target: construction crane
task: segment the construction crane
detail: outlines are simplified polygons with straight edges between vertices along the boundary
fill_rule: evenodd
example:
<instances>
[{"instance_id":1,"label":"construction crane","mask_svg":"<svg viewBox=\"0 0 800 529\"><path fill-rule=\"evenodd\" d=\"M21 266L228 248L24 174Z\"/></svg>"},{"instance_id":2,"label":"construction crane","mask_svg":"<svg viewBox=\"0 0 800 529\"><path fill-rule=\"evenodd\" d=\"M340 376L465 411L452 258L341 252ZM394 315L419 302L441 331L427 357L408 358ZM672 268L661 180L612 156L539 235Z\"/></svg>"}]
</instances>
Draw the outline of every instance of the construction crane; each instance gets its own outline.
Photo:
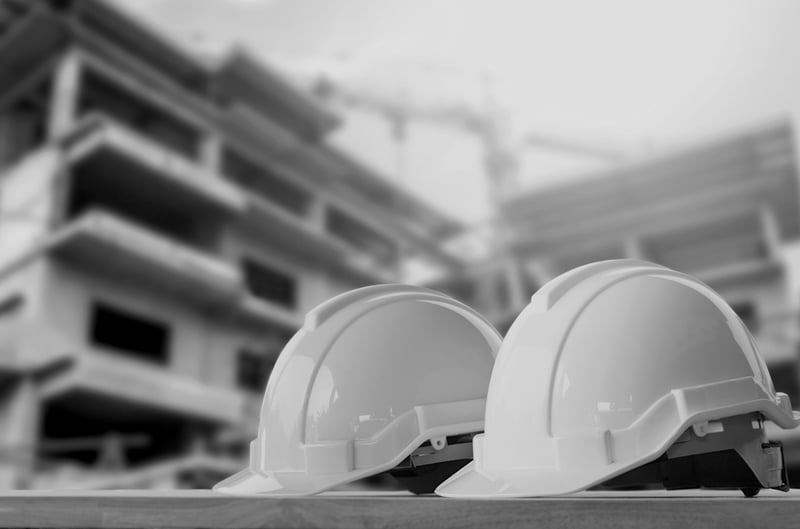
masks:
<instances>
[{"instance_id":1,"label":"construction crane","mask_svg":"<svg viewBox=\"0 0 800 529\"><path fill-rule=\"evenodd\" d=\"M509 230L509 225L502 206L503 199L520 188L521 157L528 149L544 149L582 158L587 158L613 164L619 163L624 157L622 153L555 135L529 132L514 136L511 131L510 117L507 110L494 101L488 76L482 76L484 101L481 109L466 103L423 104L404 97L395 99L357 89L322 75L312 83L312 92L324 102L350 109L361 109L383 117L389 123L398 152L398 169L402 177L404 167L402 155L410 123L427 123L451 127L476 137L482 146L483 163L494 213L487 223L465 231L466 235L480 233L497 271L489 272L480 282L477 296L482 297L481 306L498 307L498 313L515 314L525 303L530 294L523 268L512 250L505 245L505 238L496 236ZM507 287L508 299L501 301L496 281L502 281Z\"/></svg>"},{"instance_id":2,"label":"construction crane","mask_svg":"<svg viewBox=\"0 0 800 529\"><path fill-rule=\"evenodd\" d=\"M548 134L528 132L515 139L511 136L507 112L494 103L489 96L483 110L461 103L427 105L405 99L395 100L355 89L336 82L325 76L320 76L312 85L312 92L323 101L329 103L337 103L347 108L367 110L381 116L390 123L394 140L401 146L406 141L408 126L410 122L440 124L453 127L476 136L483 146L484 170L487 176L494 199L518 188L519 183L520 155L526 149L537 148L558 151L574 156L586 157L613 163L619 162L623 157L621 153L570 139Z\"/></svg>"}]
</instances>

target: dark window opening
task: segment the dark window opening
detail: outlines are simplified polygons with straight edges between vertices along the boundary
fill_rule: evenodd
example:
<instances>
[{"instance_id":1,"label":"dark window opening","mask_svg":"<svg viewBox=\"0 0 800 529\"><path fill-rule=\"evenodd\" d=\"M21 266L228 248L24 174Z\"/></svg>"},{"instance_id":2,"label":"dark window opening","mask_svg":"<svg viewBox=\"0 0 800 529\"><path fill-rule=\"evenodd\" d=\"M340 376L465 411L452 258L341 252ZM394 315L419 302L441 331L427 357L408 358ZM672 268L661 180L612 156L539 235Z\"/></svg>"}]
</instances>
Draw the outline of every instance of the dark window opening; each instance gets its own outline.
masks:
<instances>
[{"instance_id":1,"label":"dark window opening","mask_svg":"<svg viewBox=\"0 0 800 529\"><path fill-rule=\"evenodd\" d=\"M108 80L92 72L86 72L79 102L79 107L81 115L95 111L108 115L147 137L190 158L197 157L199 142L199 133L190 126L153 105L136 97L127 90Z\"/></svg>"},{"instance_id":2,"label":"dark window opening","mask_svg":"<svg viewBox=\"0 0 800 529\"><path fill-rule=\"evenodd\" d=\"M166 324L152 319L120 310L98 302L93 307L90 333L90 338L93 343L111 348L119 352L159 364L166 364L168 360L168 350L170 333L169 328Z\"/></svg>"},{"instance_id":3,"label":"dark window opening","mask_svg":"<svg viewBox=\"0 0 800 529\"><path fill-rule=\"evenodd\" d=\"M0 301L0 333L7 331L12 331L20 325L21 311L24 305L24 297L20 294L15 294Z\"/></svg>"},{"instance_id":4,"label":"dark window opening","mask_svg":"<svg viewBox=\"0 0 800 529\"><path fill-rule=\"evenodd\" d=\"M776 391L783 392L790 396L790 400L794 402L800 397L800 382L798 379L798 367L795 361L784 361L784 362L769 363L768 368Z\"/></svg>"},{"instance_id":5,"label":"dark window opening","mask_svg":"<svg viewBox=\"0 0 800 529\"><path fill-rule=\"evenodd\" d=\"M94 209L110 212L168 238L201 249L211 249L215 247L218 234L214 219L209 216L198 217L195 212L186 208L180 208L161 193L156 192L146 186L136 185L135 173L126 173L127 167L119 165L112 166L111 160L106 160L101 157L87 161L74 169L67 211L67 219L72 219Z\"/></svg>"},{"instance_id":6,"label":"dark window opening","mask_svg":"<svg viewBox=\"0 0 800 529\"><path fill-rule=\"evenodd\" d=\"M90 28L91 32L101 37L98 41L109 47L108 51L101 48L96 50L101 55L107 55L109 61L114 61L119 51L126 57L142 63L168 78L168 82L199 96L205 96L209 89L208 75L204 69L200 67L187 71L181 68L175 68L176 60L184 63L185 59L180 52L176 53L158 43L159 53L154 54L149 44L154 43L153 35L149 34L143 35L139 30L129 31L117 31L115 23L110 24L105 16L97 16L87 13L81 17L81 24ZM148 39L146 45L140 39Z\"/></svg>"},{"instance_id":7,"label":"dark window opening","mask_svg":"<svg viewBox=\"0 0 800 529\"><path fill-rule=\"evenodd\" d=\"M329 209L327 217L327 228L330 233L356 248L367 252L378 259L379 263L390 263L396 259L398 255L396 246L393 241L341 211L334 209Z\"/></svg>"},{"instance_id":8,"label":"dark window opening","mask_svg":"<svg viewBox=\"0 0 800 529\"><path fill-rule=\"evenodd\" d=\"M223 156L222 171L227 178L235 182L247 190L254 193L258 196L293 213L304 215L308 210L311 198L308 192L273 174L270 170L250 161L234 152L226 150Z\"/></svg>"},{"instance_id":9,"label":"dark window opening","mask_svg":"<svg viewBox=\"0 0 800 529\"><path fill-rule=\"evenodd\" d=\"M23 296L19 294L16 294L0 301L0 317L4 317L11 316L18 313L24 305L24 300Z\"/></svg>"},{"instance_id":10,"label":"dark window opening","mask_svg":"<svg viewBox=\"0 0 800 529\"><path fill-rule=\"evenodd\" d=\"M290 308L295 308L297 301L297 281L289 275L256 262L247 259L242 262L247 286L253 295L262 299Z\"/></svg>"},{"instance_id":11,"label":"dark window opening","mask_svg":"<svg viewBox=\"0 0 800 529\"><path fill-rule=\"evenodd\" d=\"M743 302L741 303L732 304L731 307L736 313L751 333L756 334L759 330L759 324L757 311L755 305L751 302Z\"/></svg>"},{"instance_id":12,"label":"dark window opening","mask_svg":"<svg viewBox=\"0 0 800 529\"><path fill-rule=\"evenodd\" d=\"M244 348L238 352L237 377L237 385L243 389L255 392L260 392L264 390L268 379L275 362L275 358L270 358L259 352Z\"/></svg>"},{"instance_id":13,"label":"dark window opening","mask_svg":"<svg viewBox=\"0 0 800 529\"><path fill-rule=\"evenodd\" d=\"M439 290L464 303L469 305L473 304L476 298L476 282L468 278L457 278L445 284L431 286L435 289Z\"/></svg>"},{"instance_id":14,"label":"dark window opening","mask_svg":"<svg viewBox=\"0 0 800 529\"><path fill-rule=\"evenodd\" d=\"M48 99L50 82L45 82L26 93L25 96L0 110L0 168L8 167L27 154L43 144L46 137L46 122L49 111Z\"/></svg>"},{"instance_id":15,"label":"dark window opening","mask_svg":"<svg viewBox=\"0 0 800 529\"><path fill-rule=\"evenodd\" d=\"M275 362L282 349L292 336L292 332L285 329L276 329L257 347L244 347L238 352L237 365L237 385L243 389L259 393L264 391Z\"/></svg>"},{"instance_id":16,"label":"dark window opening","mask_svg":"<svg viewBox=\"0 0 800 529\"><path fill-rule=\"evenodd\" d=\"M110 396L100 400L90 395L77 393L47 402L43 405L41 426L42 438L37 445L38 458L37 465L41 470L55 470L61 466L88 471L122 472L143 464L173 458L187 453L198 439L211 438L210 426L186 418Z\"/></svg>"}]
</instances>

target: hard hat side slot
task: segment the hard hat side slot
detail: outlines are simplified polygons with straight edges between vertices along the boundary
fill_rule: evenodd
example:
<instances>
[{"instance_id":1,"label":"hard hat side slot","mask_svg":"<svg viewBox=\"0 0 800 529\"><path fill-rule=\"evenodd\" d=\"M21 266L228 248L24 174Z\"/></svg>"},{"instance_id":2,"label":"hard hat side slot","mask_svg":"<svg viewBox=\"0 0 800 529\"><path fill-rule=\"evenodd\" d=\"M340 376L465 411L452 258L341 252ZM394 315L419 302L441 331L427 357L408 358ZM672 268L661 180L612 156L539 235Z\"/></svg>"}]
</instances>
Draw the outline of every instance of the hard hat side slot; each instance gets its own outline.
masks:
<instances>
[{"instance_id":1,"label":"hard hat side slot","mask_svg":"<svg viewBox=\"0 0 800 529\"><path fill-rule=\"evenodd\" d=\"M447 437L445 448L437 449L428 442L424 443L396 467L388 471L390 475L403 485L406 489L415 494L433 493L438 485L444 481L472 460L472 434Z\"/></svg>"}]
</instances>

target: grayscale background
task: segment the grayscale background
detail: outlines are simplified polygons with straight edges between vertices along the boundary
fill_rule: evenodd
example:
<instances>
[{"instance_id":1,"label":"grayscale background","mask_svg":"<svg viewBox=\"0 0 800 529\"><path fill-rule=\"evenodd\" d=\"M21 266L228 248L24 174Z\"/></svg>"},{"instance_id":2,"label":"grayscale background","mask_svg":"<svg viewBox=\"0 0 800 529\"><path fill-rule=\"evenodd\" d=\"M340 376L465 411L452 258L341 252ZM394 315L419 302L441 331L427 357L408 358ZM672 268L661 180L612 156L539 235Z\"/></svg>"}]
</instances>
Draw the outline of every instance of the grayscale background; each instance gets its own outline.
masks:
<instances>
[{"instance_id":1,"label":"grayscale background","mask_svg":"<svg viewBox=\"0 0 800 529\"><path fill-rule=\"evenodd\" d=\"M538 287L567 269L596 260L627 257L648 259L697 276L719 291L753 332L778 388L798 403L800 226L795 125L800 114L800 3L790 0L612 1L437 0L0 0L0 488L204 488L245 466L267 377L284 344L316 304L348 289L377 283L410 282L442 290L480 310L503 332ZM788 465L800 471L800 433L783 433ZM352 487L393 487L387 477Z\"/></svg>"}]
</instances>

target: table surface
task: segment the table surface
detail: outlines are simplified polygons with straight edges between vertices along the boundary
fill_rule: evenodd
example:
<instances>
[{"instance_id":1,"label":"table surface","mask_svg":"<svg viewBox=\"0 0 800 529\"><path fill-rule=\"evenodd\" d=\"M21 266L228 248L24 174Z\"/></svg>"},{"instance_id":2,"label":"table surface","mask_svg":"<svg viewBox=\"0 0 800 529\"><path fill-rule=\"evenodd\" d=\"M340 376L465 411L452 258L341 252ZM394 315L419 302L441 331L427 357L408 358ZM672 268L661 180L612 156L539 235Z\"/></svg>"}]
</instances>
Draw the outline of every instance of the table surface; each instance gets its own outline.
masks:
<instances>
[{"instance_id":1,"label":"table surface","mask_svg":"<svg viewBox=\"0 0 800 529\"><path fill-rule=\"evenodd\" d=\"M590 492L562 498L487 500L456 500L437 497L387 493L381 494L327 494L304 498L237 497L197 490L193 491L21 491L0 493L0 527L82 528L194 528L198 527L273 528L435 527L439 528L528 527L613 528L628 527L642 528L680 527L691 528L767 527L771 529L800 526L800 490L787 493L764 491L758 497L749 499L736 492L681 491L677 492Z\"/></svg>"}]
</instances>

